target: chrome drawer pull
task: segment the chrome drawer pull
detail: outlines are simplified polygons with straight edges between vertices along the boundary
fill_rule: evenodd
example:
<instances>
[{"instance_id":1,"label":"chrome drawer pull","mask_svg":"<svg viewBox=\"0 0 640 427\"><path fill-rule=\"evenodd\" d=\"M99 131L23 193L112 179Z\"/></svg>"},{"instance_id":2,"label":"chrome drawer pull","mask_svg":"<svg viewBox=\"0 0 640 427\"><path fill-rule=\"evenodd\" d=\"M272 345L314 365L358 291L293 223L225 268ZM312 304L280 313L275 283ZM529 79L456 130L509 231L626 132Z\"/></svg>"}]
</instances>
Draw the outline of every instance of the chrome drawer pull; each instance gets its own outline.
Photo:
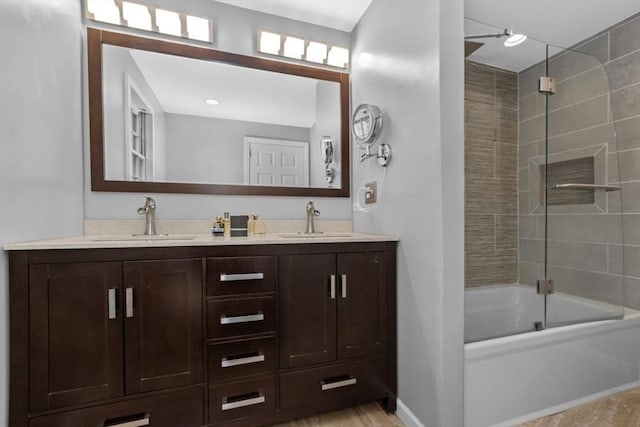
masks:
<instances>
[{"instance_id":1,"label":"chrome drawer pull","mask_svg":"<svg viewBox=\"0 0 640 427\"><path fill-rule=\"evenodd\" d=\"M134 289L132 288L126 288L125 291L126 313L126 317L131 319L134 315L134 300L133 302L134 294Z\"/></svg>"},{"instance_id":2,"label":"chrome drawer pull","mask_svg":"<svg viewBox=\"0 0 640 427\"><path fill-rule=\"evenodd\" d=\"M104 427L138 427L150 425L150 415L146 415L144 418L136 420L128 421L116 424L112 424L106 423L105 422Z\"/></svg>"},{"instance_id":3,"label":"chrome drawer pull","mask_svg":"<svg viewBox=\"0 0 640 427\"><path fill-rule=\"evenodd\" d=\"M220 281L223 282L239 281L252 280L259 280L264 279L264 273L258 272L260 273L252 273L230 274L220 274Z\"/></svg>"},{"instance_id":4,"label":"chrome drawer pull","mask_svg":"<svg viewBox=\"0 0 640 427\"><path fill-rule=\"evenodd\" d=\"M336 277L333 273L330 277L330 298L332 299L336 299Z\"/></svg>"},{"instance_id":5,"label":"chrome drawer pull","mask_svg":"<svg viewBox=\"0 0 640 427\"><path fill-rule=\"evenodd\" d=\"M250 322L263 321L265 317L263 313L258 313L258 314L238 316L220 316L220 324L225 325L230 324L245 323Z\"/></svg>"},{"instance_id":6,"label":"chrome drawer pull","mask_svg":"<svg viewBox=\"0 0 640 427\"><path fill-rule=\"evenodd\" d=\"M224 368L232 367L241 365L245 365L254 363L263 362L265 361L265 357L263 354L259 354L259 355L234 359L229 359L226 357L221 358L221 367Z\"/></svg>"},{"instance_id":7,"label":"chrome drawer pull","mask_svg":"<svg viewBox=\"0 0 640 427\"><path fill-rule=\"evenodd\" d=\"M259 396L251 398L229 402L228 403L224 402L227 398L223 399L222 408L223 411L244 407L249 406L260 404L265 402L265 396Z\"/></svg>"},{"instance_id":8,"label":"chrome drawer pull","mask_svg":"<svg viewBox=\"0 0 640 427\"><path fill-rule=\"evenodd\" d=\"M108 289L108 319L116 319L117 315L116 308L116 289Z\"/></svg>"},{"instance_id":9,"label":"chrome drawer pull","mask_svg":"<svg viewBox=\"0 0 640 427\"><path fill-rule=\"evenodd\" d=\"M349 378L343 380L332 382L327 382L324 380L320 381L321 387L323 391L339 388L357 384L357 379L355 378Z\"/></svg>"}]
</instances>

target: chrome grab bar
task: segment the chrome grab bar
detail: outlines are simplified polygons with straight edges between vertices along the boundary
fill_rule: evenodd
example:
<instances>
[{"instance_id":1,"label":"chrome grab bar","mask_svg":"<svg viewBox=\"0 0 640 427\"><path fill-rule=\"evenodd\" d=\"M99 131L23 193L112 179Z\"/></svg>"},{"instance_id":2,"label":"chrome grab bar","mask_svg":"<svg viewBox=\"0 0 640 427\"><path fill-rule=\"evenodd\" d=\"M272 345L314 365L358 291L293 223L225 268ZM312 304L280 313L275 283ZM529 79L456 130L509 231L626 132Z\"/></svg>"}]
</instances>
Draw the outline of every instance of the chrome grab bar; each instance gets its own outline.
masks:
<instances>
[{"instance_id":1,"label":"chrome grab bar","mask_svg":"<svg viewBox=\"0 0 640 427\"><path fill-rule=\"evenodd\" d=\"M614 191L619 191L623 188L619 186L603 185L586 184L570 183L566 183L564 184L557 184L551 187L553 189L576 189L599 190L603 190L607 192Z\"/></svg>"},{"instance_id":2,"label":"chrome grab bar","mask_svg":"<svg viewBox=\"0 0 640 427\"><path fill-rule=\"evenodd\" d=\"M260 280L264 278L264 274L261 272L256 273L250 273L228 274L220 274L220 281L223 282L237 281L252 280Z\"/></svg>"}]
</instances>

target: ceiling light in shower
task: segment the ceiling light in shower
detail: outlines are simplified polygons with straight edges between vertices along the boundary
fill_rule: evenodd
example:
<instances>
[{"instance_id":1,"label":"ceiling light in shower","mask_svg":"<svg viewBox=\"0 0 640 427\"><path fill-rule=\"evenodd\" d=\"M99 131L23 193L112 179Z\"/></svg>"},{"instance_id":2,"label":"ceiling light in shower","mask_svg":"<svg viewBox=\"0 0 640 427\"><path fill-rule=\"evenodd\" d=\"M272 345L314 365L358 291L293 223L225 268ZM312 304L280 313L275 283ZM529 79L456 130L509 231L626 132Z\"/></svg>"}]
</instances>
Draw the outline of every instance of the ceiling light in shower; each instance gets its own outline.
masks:
<instances>
[{"instance_id":1,"label":"ceiling light in shower","mask_svg":"<svg viewBox=\"0 0 640 427\"><path fill-rule=\"evenodd\" d=\"M513 47L518 45L522 43L527 39L527 35L517 33L513 33L505 40L504 45L506 47Z\"/></svg>"}]
</instances>

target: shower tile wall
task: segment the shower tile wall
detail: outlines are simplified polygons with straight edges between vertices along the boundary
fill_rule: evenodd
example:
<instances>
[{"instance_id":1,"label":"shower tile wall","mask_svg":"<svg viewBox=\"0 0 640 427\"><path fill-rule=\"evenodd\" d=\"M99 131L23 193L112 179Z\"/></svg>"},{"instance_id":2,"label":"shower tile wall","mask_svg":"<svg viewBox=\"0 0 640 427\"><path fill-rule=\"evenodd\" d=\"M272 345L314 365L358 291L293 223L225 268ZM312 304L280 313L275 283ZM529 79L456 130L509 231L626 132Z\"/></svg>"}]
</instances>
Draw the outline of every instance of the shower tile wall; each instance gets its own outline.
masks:
<instances>
[{"instance_id":1,"label":"shower tile wall","mask_svg":"<svg viewBox=\"0 0 640 427\"><path fill-rule=\"evenodd\" d=\"M517 199L517 189L518 93L518 81L515 73L466 61L465 66L465 283L467 287L514 283L518 280Z\"/></svg>"},{"instance_id":2,"label":"shower tile wall","mask_svg":"<svg viewBox=\"0 0 640 427\"><path fill-rule=\"evenodd\" d=\"M594 160L595 184L621 184L623 192L596 193L596 202L590 205L554 206L548 222L549 249L549 277L554 279L559 291L640 309L640 36L640 14L578 45L573 49L588 53L566 52L553 57L549 65L549 74L557 81L557 93L549 98L549 152L552 163L591 156ZM539 64L521 73L519 79L520 132L518 167L520 282L531 285L544 276L544 218L533 195L537 179L534 164L544 153L544 97L536 92L537 78L543 74L543 65ZM620 216L621 204L625 215Z\"/></svg>"}]
</instances>

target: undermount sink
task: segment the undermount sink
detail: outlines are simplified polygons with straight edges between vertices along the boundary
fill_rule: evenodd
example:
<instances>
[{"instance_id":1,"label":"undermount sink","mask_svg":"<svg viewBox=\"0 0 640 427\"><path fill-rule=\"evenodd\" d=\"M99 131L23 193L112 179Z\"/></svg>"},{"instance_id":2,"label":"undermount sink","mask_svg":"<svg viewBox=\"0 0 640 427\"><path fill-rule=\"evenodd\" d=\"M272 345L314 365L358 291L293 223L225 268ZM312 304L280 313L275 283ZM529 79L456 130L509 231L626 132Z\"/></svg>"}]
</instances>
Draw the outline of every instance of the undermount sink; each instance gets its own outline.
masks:
<instances>
[{"instance_id":1,"label":"undermount sink","mask_svg":"<svg viewBox=\"0 0 640 427\"><path fill-rule=\"evenodd\" d=\"M117 236L97 236L92 238L91 240L96 241L146 241L169 240L192 240L196 237L193 235L155 234L157 235L139 235Z\"/></svg>"},{"instance_id":2,"label":"undermount sink","mask_svg":"<svg viewBox=\"0 0 640 427\"><path fill-rule=\"evenodd\" d=\"M299 233L283 233L279 234L280 237L287 238L350 238L354 236L354 233L348 232L322 232L312 233L306 234L308 233L297 232Z\"/></svg>"}]
</instances>

